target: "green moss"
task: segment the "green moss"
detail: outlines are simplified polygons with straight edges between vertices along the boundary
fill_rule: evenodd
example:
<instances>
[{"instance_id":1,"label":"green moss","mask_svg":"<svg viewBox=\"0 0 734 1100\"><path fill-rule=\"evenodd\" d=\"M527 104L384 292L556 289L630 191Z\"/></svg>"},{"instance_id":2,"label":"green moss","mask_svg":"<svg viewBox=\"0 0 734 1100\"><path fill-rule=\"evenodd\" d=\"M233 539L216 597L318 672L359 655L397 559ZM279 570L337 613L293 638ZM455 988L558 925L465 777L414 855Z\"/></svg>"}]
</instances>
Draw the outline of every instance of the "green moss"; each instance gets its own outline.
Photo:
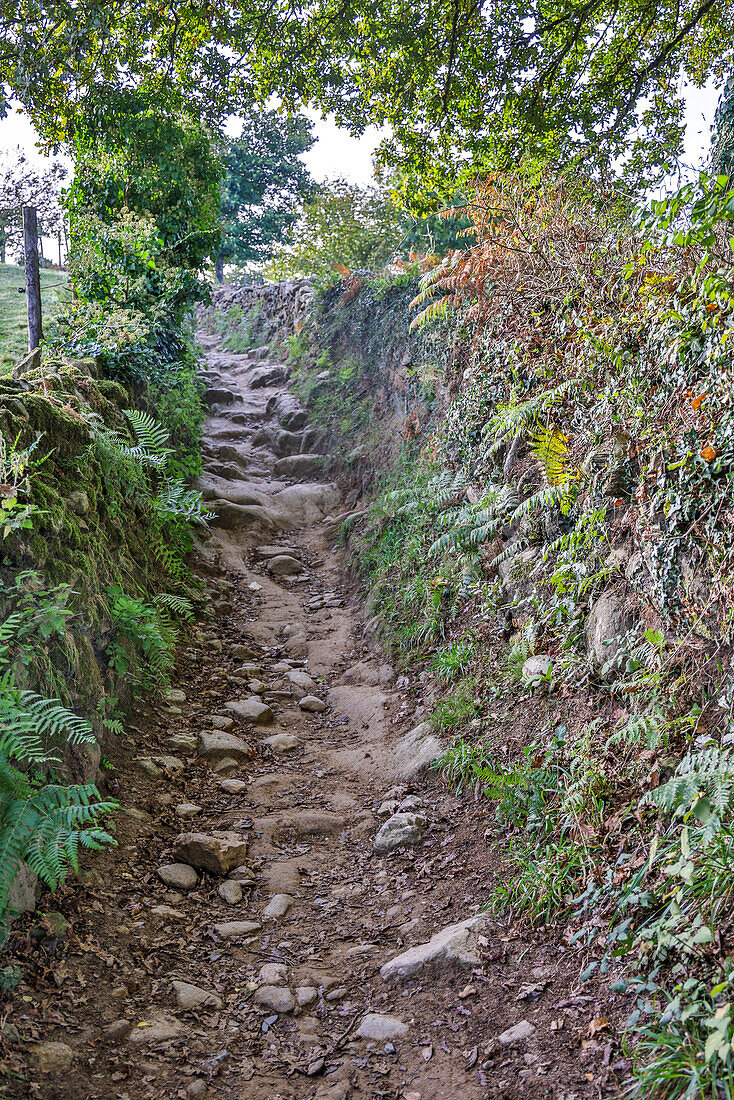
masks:
<instances>
[{"instance_id":1,"label":"green moss","mask_svg":"<svg viewBox=\"0 0 734 1100\"><path fill-rule=\"evenodd\" d=\"M102 677L99 665L89 638L84 634L78 631L73 633L77 655L78 667L76 682L81 695L87 699L96 703L104 692Z\"/></svg>"},{"instance_id":2,"label":"green moss","mask_svg":"<svg viewBox=\"0 0 734 1100\"><path fill-rule=\"evenodd\" d=\"M30 425L34 432L44 434L44 448L52 449L57 456L78 456L90 446L93 438L91 429L80 417L72 415L55 404L48 398L40 394L33 393L25 396L24 401L29 414Z\"/></svg>"},{"instance_id":3,"label":"green moss","mask_svg":"<svg viewBox=\"0 0 734 1100\"><path fill-rule=\"evenodd\" d=\"M130 404L130 398L128 393L124 387L118 382L108 379L104 379L97 382L97 388L100 394L109 401L121 408L129 408Z\"/></svg>"}]
</instances>

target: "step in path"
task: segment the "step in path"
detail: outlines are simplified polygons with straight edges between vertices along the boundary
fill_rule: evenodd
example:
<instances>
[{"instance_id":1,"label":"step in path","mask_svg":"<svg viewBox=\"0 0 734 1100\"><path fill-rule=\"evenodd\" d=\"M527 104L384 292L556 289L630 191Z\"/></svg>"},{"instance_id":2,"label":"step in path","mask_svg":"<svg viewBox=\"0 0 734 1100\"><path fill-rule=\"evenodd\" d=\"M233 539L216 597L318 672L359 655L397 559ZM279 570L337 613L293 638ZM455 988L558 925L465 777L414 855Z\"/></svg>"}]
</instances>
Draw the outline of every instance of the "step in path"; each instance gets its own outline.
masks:
<instances>
[{"instance_id":1,"label":"step in path","mask_svg":"<svg viewBox=\"0 0 734 1100\"><path fill-rule=\"evenodd\" d=\"M590 998L553 1007L579 967L543 936L519 942L511 928L481 912L494 873L482 842L486 809L464 804L438 787L425 769L440 747L427 721L428 708L365 633L362 604L348 587L344 556L335 546L338 516L355 507L324 474L329 465L280 364L259 356L226 354L212 337L203 336L208 404L201 489L214 515L212 534L200 547L197 568L213 598L214 619L199 625L179 661L177 681L163 708L140 714L128 778L120 779L119 851L96 862L66 949L67 979L59 984L49 1026L32 1049L37 1096L128 1099L204 1097L208 1100L345 1100L355 1098L430 1100L556 1096L569 1099L600 1095L596 1069L605 1045L582 1057L575 1028L585 1031Z\"/></svg>"}]
</instances>

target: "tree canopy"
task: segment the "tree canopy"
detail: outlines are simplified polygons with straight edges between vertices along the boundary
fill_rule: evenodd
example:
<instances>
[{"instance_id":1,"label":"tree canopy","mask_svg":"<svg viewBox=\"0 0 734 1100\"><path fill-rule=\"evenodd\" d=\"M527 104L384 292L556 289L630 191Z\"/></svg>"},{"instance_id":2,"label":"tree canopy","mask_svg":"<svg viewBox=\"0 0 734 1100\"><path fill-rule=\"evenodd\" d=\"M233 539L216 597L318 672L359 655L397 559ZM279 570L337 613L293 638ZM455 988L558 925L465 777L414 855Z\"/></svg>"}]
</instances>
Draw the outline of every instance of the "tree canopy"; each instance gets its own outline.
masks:
<instances>
[{"instance_id":1,"label":"tree canopy","mask_svg":"<svg viewBox=\"0 0 734 1100\"><path fill-rule=\"evenodd\" d=\"M448 181L483 168L505 166L527 156L579 162L603 172L623 159L630 180L641 181L667 169L682 145L681 77L699 84L711 76L723 81L734 59L734 6L727 0L568 0L422 0L418 4L397 0L250 0L215 6L207 0L191 0L183 7L172 0L94 0L82 6L69 1L0 0L0 61L7 89L21 99L51 141L60 140L74 127L78 102L94 83L157 78L184 91L188 106L201 118L210 118L276 92L290 109L309 102L359 133L369 122L391 127L382 154L384 161L403 168L407 191L444 192Z\"/></svg>"},{"instance_id":2,"label":"tree canopy","mask_svg":"<svg viewBox=\"0 0 734 1100\"><path fill-rule=\"evenodd\" d=\"M238 138L227 141L223 150L224 178L222 184L221 210L223 235L217 258L219 264L226 262L245 264L266 259L273 244L287 240L289 230L298 217L302 201L311 193L313 185L308 170L299 156L313 145L309 121L299 114L293 117L271 110L260 111L252 109L241 114L242 132Z\"/></svg>"}]
</instances>

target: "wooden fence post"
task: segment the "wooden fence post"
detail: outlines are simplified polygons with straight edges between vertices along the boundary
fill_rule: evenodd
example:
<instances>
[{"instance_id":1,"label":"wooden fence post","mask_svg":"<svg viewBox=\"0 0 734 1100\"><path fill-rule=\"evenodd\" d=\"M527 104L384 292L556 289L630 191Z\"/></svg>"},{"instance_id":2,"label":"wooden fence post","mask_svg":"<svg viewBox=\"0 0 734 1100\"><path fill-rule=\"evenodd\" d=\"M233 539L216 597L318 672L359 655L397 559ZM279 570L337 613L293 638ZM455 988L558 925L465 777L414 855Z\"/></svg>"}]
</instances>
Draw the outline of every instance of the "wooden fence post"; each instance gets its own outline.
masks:
<instances>
[{"instance_id":1,"label":"wooden fence post","mask_svg":"<svg viewBox=\"0 0 734 1100\"><path fill-rule=\"evenodd\" d=\"M29 352L38 348L43 338L42 323L42 312L38 244L37 212L34 207L23 206L23 218L25 265L29 343Z\"/></svg>"}]
</instances>

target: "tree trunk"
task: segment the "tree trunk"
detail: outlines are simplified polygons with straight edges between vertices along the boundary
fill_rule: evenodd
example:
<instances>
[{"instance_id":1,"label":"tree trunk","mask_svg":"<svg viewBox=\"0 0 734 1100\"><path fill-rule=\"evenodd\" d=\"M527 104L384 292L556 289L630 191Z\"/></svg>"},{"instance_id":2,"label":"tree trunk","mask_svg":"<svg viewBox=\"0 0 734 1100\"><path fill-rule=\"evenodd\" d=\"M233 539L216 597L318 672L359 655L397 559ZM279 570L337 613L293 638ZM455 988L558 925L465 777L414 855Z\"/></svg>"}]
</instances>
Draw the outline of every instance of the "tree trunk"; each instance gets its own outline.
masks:
<instances>
[{"instance_id":1,"label":"tree trunk","mask_svg":"<svg viewBox=\"0 0 734 1100\"><path fill-rule=\"evenodd\" d=\"M220 253L215 258L215 265L214 263L216 281L223 285L224 280L224 260Z\"/></svg>"},{"instance_id":2,"label":"tree trunk","mask_svg":"<svg viewBox=\"0 0 734 1100\"><path fill-rule=\"evenodd\" d=\"M29 350L32 351L38 347L43 339L41 295L39 265L37 216L35 208L24 206L23 213L24 241L29 343Z\"/></svg>"}]
</instances>

